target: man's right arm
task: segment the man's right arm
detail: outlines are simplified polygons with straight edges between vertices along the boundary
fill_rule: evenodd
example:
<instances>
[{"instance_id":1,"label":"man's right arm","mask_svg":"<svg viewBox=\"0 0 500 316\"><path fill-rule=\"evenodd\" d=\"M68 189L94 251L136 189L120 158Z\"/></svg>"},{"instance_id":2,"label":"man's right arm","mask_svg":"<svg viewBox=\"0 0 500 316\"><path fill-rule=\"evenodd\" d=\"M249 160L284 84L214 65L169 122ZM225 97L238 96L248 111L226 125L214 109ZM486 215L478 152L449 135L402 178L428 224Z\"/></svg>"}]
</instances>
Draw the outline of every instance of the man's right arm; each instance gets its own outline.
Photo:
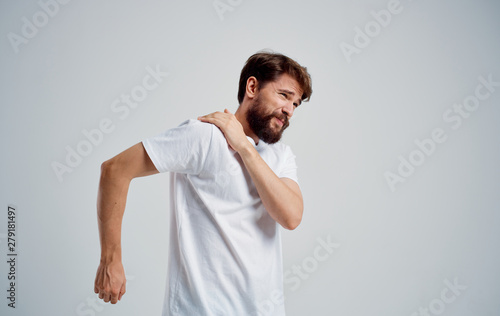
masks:
<instances>
[{"instance_id":1,"label":"man's right arm","mask_svg":"<svg viewBox=\"0 0 500 316\"><path fill-rule=\"evenodd\" d=\"M97 205L98 224L101 249L101 256L100 263L96 275L94 291L106 302L117 303L125 292L125 286L126 280L121 258L121 225L127 197L128 190L130 183L133 178L146 176L158 173L158 171L149 157L142 143L138 143L112 158L104 162L101 167L101 174L98 192Z\"/></svg>"}]
</instances>

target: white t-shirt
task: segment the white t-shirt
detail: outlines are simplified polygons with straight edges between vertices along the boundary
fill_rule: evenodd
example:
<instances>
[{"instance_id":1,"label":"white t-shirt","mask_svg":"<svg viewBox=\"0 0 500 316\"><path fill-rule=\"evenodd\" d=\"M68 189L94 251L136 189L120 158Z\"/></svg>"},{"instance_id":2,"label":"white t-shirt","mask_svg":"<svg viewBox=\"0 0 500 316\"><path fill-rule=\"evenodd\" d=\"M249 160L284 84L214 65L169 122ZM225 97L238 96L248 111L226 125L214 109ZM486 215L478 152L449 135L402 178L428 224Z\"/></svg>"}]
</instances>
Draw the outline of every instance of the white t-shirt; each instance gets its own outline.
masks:
<instances>
[{"instance_id":1,"label":"white t-shirt","mask_svg":"<svg viewBox=\"0 0 500 316\"><path fill-rule=\"evenodd\" d=\"M170 192L171 220L168 274L163 312L164 316L230 315L235 316L284 316L282 250L279 224L267 214L254 184L239 155L230 148L222 132L215 125L192 119L184 122L179 126L143 141L146 151L159 172L171 172ZM271 145L259 141L257 146L251 138L247 137L268 165L278 177L287 177L297 182L295 157L288 146L278 143Z\"/></svg>"}]
</instances>

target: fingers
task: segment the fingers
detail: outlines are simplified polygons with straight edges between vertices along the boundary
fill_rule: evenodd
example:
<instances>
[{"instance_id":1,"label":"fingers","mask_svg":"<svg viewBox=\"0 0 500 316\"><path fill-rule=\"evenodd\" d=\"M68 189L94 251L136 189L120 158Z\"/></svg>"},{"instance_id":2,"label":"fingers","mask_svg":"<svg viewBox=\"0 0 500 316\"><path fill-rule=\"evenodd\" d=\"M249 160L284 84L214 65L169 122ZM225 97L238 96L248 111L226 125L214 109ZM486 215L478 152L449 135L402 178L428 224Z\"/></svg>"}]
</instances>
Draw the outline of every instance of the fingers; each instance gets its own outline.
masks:
<instances>
[{"instance_id":1,"label":"fingers","mask_svg":"<svg viewBox=\"0 0 500 316\"><path fill-rule=\"evenodd\" d=\"M122 288L120 290L119 297L118 295L118 300L121 300L122 296L125 294L126 290L126 286L125 282L122 286Z\"/></svg>"},{"instance_id":2,"label":"fingers","mask_svg":"<svg viewBox=\"0 0 500 316\"><path fill-rule=\"evenodd\" d=\"M230 124L235 121L236 121L236 117L227 109L225 109L224 112L217 111L203 116L199 116L197 119L203 122L211 123L217 125L215 126L221 127Z\"/></svg>"},{"instance_id":3,"label":"fingers","mask_svg":"<svg viewBox=\"0 0 500 316\"><path fill-rule=\"evenodd\" d=\"M119 289L115 291L112 291L112 293L110 297L110 300L111 304L115 304L119 301L120 301L122 297L125 293L126 292L126 288L125 281Z\"/></svg>"},{"instance_id":4,"label":"fingers","mask_svg":"<svg viewBox=\"0 0 500 316\"><path fill-rule=\"evenodd\" d=\"M203 116L199 116L198 119L204 121L208 121L212 119L223 118L229 118L232 114L227 108L223 110L225 111L223 112L217 111ZM229 115L229 116L227 115L228 113Z\"/></svg>"},{"instance_id":5,"label":"fingers","mask_svg":"<svg viewBox=\"0 0 500 316\"><path fill-rule=\"evenodd\" d=\"M223 116L225 114L220 112L214 112L216 113L209 114L204 116L198 117L198 120L205 122L214 124L219 127L220 127L227 122L228 122L228 118Z\"/></svg>"},{"instance_id":6,"label":"fingers","mask_svg":"<svg viewBox=\"0 0 500 316\"><path fill-rule=\"evenodd\" d=\"M111 297L112 296L108 294L104 294L103 297L103 301L107 303L110 301Z\"/></svg>"},{"instance_id":7,"label":"fingers","mask_svg":"<svg viewBox=\"0 0 500 316\"><path fill-rule=\"evenodd\" d=\"M101 264L98 269L98 270L94 284L94 291L98 296L102 300L107 303L116 304L122 297L126 291L126 280L123 269L121 263L118 268L120 270L116 272L116 265L114 268L109 266L103 267Z\"/></svg>"},{"instance_id":8,"label":"fingers","mask_svg":"<svg viewBox=\"0 0 500 316\"><path fill-rule=\"evenodd\" d=\"M214 113L213 113L206 115L198 117L198 120L205 122L213 122L213 120L217 117L215 116L217 112L216 112Z\"/></svg>"},{"instance_id":9,"label":"fingers","mask_svg":"<svg viewBox=\"0 0 500 316\"><path fill-rule=\"evenodd\" d=\"M111 295L110 296L110 300L108 300L112 303L110 304L116 304L118 302L118 298L120 295L120 290L119 290L115 292Z\"/></svg>"},{"instance_id":10,"label":"fingers","mask_svg":"<svg viewBox=\"0 0 500 316\"><path fill-rule=\"evenodd\" d=\"M226 139L228 144L233 150L238 151L237 147L238 148L243 148L239 145L245 145L248 141L246 138L243 128L241 124L238 120L235 115L231 113L228 109L224 109L224 112L216 112L203 116L198 117L198 120L209 123L213 124L221 130L224 135Z\"/></svg>"},{"instance_id":11,"label":"fingers","mask_svg":"<svg viewBox=\"0 0 500 316\"><path fill-rule=\"evenodd\" d=\"M122 297L125 293L125 285L121 285L123 286L119 289L115 289L108 291L103 290L99 291L98 296L102 300L107 303L110 302L111 304L115 304L119 301L120 301Z\"/></svg>"},{"instance_id":12,"label":"fingers","mask_svg":"<svg viewBox=\"0 0 500 316\"><path fill-rule=\"evenodd\" d=\"M199 117L200 118L204 118L213 117L217 115L221 115L223 113L219 111L215 111L217 112L210 113Z\"/></svg>"}]
</instances>

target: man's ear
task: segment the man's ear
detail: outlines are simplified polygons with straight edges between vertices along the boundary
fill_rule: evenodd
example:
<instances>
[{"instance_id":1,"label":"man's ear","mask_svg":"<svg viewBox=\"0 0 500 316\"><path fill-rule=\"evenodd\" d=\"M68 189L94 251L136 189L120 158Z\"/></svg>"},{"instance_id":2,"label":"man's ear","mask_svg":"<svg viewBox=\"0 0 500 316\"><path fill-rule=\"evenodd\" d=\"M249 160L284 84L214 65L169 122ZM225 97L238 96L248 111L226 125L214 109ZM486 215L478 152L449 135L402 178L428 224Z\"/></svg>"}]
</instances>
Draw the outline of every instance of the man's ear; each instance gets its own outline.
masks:
<instances>
[{"instance_id":1,"label":"man's ear","mask_svg":"<svg viewBox=\"0 0 500 316\"><path fill-rule=\"evenodd\" d=\"M258 83L257 79L253 76L252 76L247 79L246 90L246 95L250 98L248 99L252 99L257 95L259 87L258 88Z\"/></svg>"}]
</instances>

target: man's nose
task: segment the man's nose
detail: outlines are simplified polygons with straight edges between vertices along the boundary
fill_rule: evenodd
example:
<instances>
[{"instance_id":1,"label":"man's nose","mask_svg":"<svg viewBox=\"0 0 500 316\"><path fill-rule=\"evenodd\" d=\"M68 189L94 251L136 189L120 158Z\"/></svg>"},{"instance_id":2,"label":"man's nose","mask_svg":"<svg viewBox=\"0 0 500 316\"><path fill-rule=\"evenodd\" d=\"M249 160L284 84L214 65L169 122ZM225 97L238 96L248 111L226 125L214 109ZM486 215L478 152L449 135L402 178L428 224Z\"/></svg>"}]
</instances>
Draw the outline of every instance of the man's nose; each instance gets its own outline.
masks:
<instances>
[{"instance_id":1,"label":"man's nose","mask_svg":"<svg viewBox=\"0 0 500 316\"><path fill-rule=\"evenodd\" d=\"M290 119L292 116L294 111L294 107L293 102L287 102L287 104L282 108L282 112Z\"/></svg>"}]
</instances>

